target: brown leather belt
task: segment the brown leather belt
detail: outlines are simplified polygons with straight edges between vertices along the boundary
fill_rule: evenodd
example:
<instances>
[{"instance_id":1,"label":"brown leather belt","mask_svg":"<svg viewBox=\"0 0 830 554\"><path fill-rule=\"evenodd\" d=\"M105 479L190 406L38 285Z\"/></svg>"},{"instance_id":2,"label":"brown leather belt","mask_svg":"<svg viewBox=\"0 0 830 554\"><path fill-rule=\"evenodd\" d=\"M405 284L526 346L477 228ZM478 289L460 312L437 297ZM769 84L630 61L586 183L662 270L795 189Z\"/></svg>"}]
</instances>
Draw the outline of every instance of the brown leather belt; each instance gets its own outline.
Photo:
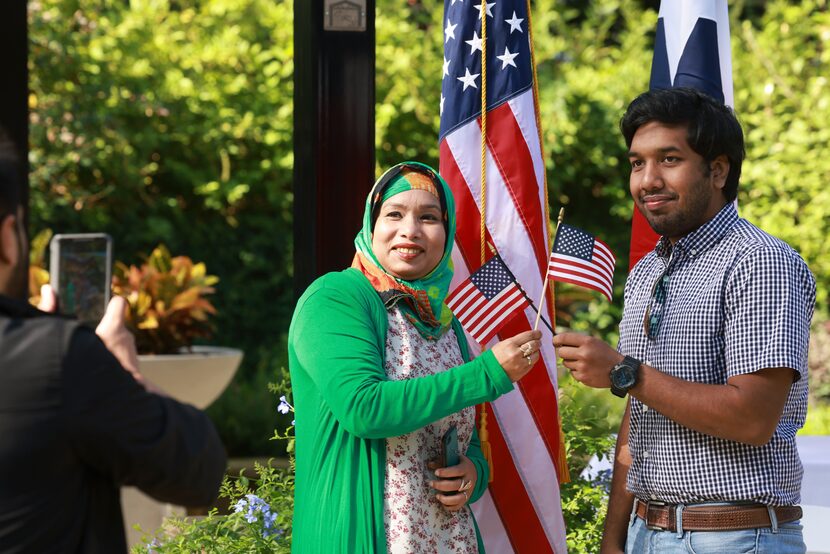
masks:
<instances>
[{"instance_id":1,"label":"brown leather belt","mask_svg":"<svg viewBox=\"0 0 830 554\"><path fill-rule=\"evenodd\" d=\"M682 513L682 525L684 531L720 531L762 528L772 526L767 506L759 504L744 505L698 506L686 506ZM636 499L636 515L644 521L649 529L676 532L676 506ZM779 525L802 519L802 510L800 506L785 506L773 508Z\"/></svg>"}]
</instances>

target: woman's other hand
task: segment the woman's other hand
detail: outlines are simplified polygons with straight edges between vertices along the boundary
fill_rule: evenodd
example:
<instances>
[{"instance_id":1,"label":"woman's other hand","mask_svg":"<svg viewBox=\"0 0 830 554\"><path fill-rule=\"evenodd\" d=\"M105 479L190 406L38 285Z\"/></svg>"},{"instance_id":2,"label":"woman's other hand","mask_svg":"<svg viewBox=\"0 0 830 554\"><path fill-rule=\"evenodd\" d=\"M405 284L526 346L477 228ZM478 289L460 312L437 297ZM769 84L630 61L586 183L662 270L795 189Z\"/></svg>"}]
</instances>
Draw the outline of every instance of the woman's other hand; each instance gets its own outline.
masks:
<instances>
[{"instance_id":1,"label":"woman's other hand","mask_svg":"<svg viewBox=\"0 0 830 554\"><path fill-rule=\"evenodd\" d=\"M477 473L474 465L465 455L460 455L460 464L453 466L435 469L435 474L439 479L430 482L430 486L438 492L436 497L446 510L454 512L461 510L468 502L477 482Z\"/></svg>"},{"instance_id":2,"label":"woman's other hand","mask_svg":"<svg viewBox=\"0 0 830 554\"><path fill-rule=\"evenodd\" d=\"M538 330L533 330L520 333L511 338L501 341L491 349L499 363L510 379L514 382L518 381L531 370L539 359L542 333Z\"/></svg>"}]
</instances>

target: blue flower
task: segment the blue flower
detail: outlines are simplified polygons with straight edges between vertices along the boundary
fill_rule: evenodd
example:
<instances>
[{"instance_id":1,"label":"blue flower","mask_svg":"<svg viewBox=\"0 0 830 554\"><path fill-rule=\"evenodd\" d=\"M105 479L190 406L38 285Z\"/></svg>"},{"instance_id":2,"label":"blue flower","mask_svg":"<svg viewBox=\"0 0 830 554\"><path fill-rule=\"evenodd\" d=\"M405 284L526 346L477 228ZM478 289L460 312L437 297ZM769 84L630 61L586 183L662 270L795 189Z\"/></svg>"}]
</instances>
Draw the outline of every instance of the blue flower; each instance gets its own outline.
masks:
<instances>
[{"instance_id":1,"label":"blue flower","mask_svg":"<svg viewBox=\"0 0 830 554\"><path fill-rule=\"evenodd\" d=\"M238 513L246 509L247 503L244 499L241 499L237 501L237 502L234 506L234 513Z\"/></svg>"},{"instance_id":2,"label":"blue flower","mask_svg":"<svg viewBox=\"0 0 830 554\"><path fill-rule=\"evenodd\" d=\"M246 511L244 518L249 523L258 523L261 515L263 537L268 537L277 534L282 534L282 530L275 527L276 523L277 513L273 511L268 503L261 498L253 494L247 494L245 499L240 499L235 505L235 513Z\"/></svg>"},{"instance_id":3,"label":"blue flower","mask_svg":"<svg viewBox=\"0 0 830 554\"><path fill-rule=\"evenodd\" d=\"M282 414L286 414L290 411L294 411L293 406L289 403L287 401L285 396L280 396L280 403L277 408L278 412Z\"/></svg>"}]
</instances>

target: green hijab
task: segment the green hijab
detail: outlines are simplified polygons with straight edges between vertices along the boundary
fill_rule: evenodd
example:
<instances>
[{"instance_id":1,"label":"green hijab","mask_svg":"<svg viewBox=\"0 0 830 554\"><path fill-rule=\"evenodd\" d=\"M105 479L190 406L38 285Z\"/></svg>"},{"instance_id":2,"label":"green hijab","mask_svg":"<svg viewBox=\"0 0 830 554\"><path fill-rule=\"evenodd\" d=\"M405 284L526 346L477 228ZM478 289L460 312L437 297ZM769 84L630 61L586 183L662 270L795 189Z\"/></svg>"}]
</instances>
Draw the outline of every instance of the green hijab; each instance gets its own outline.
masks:
<instances>
[{"instance_id":1,"label":"green hijab","mask_svg":"<svg viewBox=\"0 0 830 554\"><path fill-rule=\"evenodd\" d=\"M376 182L366 200L362 228L355 239L356 254L352 266L361 271L375 288L388 310L396 305L425 338L434 340L443 335L450 326L452 315L445 303L453 273L451 254L453 248L456 225L454 200L450 188L435 170L424 164L409 161L394 166L385 172ZM421 175L429 176L432 186L430 192L437 193L443 213L446 236L443 256L436 267L422 278L409 281L392 276L382 266L372 251L372 233L379 210L384 201L399 193L414 189L429 190L422 185Z\"/></svg>"}]
</instances>

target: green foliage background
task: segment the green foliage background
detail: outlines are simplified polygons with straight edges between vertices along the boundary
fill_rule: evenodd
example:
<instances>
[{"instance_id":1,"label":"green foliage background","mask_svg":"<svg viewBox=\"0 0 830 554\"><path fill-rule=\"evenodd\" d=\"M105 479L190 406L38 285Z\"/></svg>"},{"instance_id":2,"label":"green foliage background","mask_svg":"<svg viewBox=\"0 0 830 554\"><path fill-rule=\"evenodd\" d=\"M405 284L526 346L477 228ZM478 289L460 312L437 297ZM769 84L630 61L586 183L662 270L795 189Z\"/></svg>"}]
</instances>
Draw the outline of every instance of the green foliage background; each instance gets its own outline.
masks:
<instances>
[{"instance_id":1,"label":"green foliage background","mask_svg":"<svg viewBox=\"0 0 830 554\"><path fill-rule=\"evenodd\" d=\"M247 355L238 379L211 410L232 455L274 454L269 438L277 419L266 385L285 363L285 336L292 308L292 104L293 44L292 1L283 0L31 0L30 9L31 165L32 230L49 227L56 232L106 231L114 235L118 259L132 264L159 242L200 262L221 278L215 303L219 311L217 343L244 349ZM566 206L568 221L601 235L620 257L615 304L577 300L569 303L573 327L594 332L615 342L630 226L626 155L616 124L629 100L648 86L657 2L642 0L533 0L533 27L552 214ZM804 256L817 278L819 314L827 316L830 275L830 155L830 13L827 0L745 2L731 2L732 52L736 110L745 127L748 155L738 199L742 215L793 245ZM376 149L378 170L406 158L437 165L443 0L377 0L377 66Z\"/></svg>"},{"instance_id":2,"label":"green foliage background","mask_svg":"<svg viewBox=\"0 0 830 554\"><path fill-rule=\"evenodd\" d=\"M292 162L293 25L291 3L260 0L169 1L165 0L42 0L30 2L31 172L32 229L49 227L58 232L106 231L114 236L116 258L132 264L161 241L175 254L187 254L220 277L216 295L218 343L245 349L245 361L240 377L211 412L230 451L236 455L274 453L274 444L268 442L275 420L272 400L264 385L284 361L284 338L292 308Z\"/></svg>"}]
</instances>

